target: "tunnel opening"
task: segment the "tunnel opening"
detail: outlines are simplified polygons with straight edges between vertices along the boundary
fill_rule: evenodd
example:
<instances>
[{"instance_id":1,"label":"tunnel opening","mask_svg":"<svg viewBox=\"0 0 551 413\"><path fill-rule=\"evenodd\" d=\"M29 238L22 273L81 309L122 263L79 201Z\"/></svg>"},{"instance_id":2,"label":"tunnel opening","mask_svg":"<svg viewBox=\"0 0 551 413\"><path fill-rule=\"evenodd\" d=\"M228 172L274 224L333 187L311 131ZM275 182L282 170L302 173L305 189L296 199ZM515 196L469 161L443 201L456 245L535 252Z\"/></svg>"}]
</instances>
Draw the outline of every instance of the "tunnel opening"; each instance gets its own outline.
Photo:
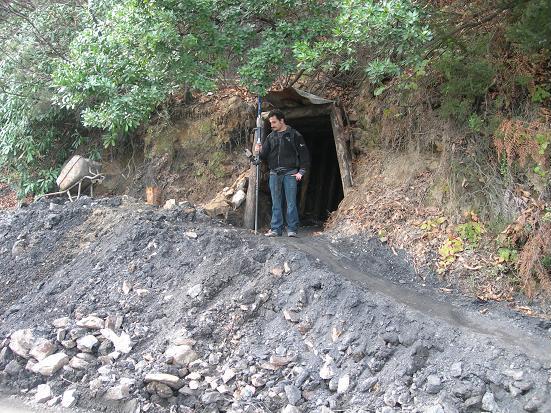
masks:
<instances>
[{"instance_id":1,"label":"tunnel opening","mask_svg":"<svg viewBox=\"0 0 551 413\"><path fill-rule=\"evenodd\" d=\"M337 210L341 201L352 186L350 143L345 131L341 108L334 102L294 88L287 88L282 90L268 92L262 114L264 121L264 138L272 131L267 117L270 110L279 109L284 112L287 124L301 133L309 150L311 161L310 167L298 187L297 198L301 226L322 226L332 213ZM253 191L248 191L244 219L245 226L251 229L255 227L255 206L258 201L258 228L269 228L271 219L271 199L268 182L270 172L264 162L260 171L258 200ZM252 168L250 178L256 180L256 173Z\"/></svg>"},{"instance_id":2,"label":"tunnel opening","mask_svg":"<svg viewBox=\"0 0 551 413\"><path fill-rule=\"evenodd\" d=\"M300 118L288 117L287 123L303 135L310 154L311 162L309 170L299 185L297 195L300 221L303 226L322 226L331 213L337 209L340 202L344 196L335 143L329 115L316 117Z\"/></svg>"}]
</instances>

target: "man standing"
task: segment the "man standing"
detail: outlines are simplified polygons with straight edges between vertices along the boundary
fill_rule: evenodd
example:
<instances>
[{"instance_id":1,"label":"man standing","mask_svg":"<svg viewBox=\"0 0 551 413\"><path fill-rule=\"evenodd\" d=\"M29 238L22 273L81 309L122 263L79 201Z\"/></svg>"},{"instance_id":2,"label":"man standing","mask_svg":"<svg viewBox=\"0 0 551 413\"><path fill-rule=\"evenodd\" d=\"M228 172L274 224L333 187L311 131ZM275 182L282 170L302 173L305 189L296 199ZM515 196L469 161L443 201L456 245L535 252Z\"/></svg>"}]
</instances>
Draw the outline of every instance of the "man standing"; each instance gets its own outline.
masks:
<instances>
[{"instance_id":1,"label":"man standing","mask_svg":"<svg viewBox=\"0 0 551 413\"><path fill-rule=\"evenodd\" d=\"M262 160L267 160L270 171L269 182L272 201L272 211L271 228L265 235L269 237L281 236L283 231L283 209L282 200L284 192L287 209L287 236L296 238L299 221L297 202L297 187L309 166L309 153L302 135L290 126L286 124L283 112L279 110L274 110L267 114L272 131L266 138L262 145L258 144L254 147Z\"/></svg>"}]
</instances>

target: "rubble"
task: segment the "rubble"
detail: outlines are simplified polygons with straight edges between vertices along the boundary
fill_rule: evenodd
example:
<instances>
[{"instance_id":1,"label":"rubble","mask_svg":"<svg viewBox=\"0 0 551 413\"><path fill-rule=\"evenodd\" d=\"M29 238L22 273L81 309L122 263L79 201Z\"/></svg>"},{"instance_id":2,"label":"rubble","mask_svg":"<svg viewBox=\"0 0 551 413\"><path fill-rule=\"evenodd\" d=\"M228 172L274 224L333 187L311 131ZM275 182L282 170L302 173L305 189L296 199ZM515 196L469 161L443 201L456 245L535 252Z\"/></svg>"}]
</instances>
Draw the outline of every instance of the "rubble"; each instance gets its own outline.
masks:
<instances>
[{"instance_id":1,"label":"rubble","mask_svg":"<svg viewBox=\"0 0 551 413\"><path fill-rule=\"evenodd\" d=\"M385 280L386 275L398 279L414 273L401 258L380 244L372 249L363 269L337 261L347 252L329 238L267 239L213 220L187 205L173 205L168 209L151 207L125 198L94 200L84 197L72 204L57 201L58 224L46 229L44 223L51 211L48 204L39 202L21 210L0 214L0 233L5 235L0 248L0 279L4 289L0 299L3 322L0 326L0 384L16 393L23 389L38 403L69 408L98 409L108 412L133 411L162 413L203 411L256 412L255 406L271 412L365 412L549 411L550 361L549 331L513 318L495 311L481 316L478 306L466 300L446 304L434 299L429 291L419 296L415 289ZM24 251L14 260L11 247L22 233L26 242ZM507 336L500 336L495 326L507 331Z\"/></svg>"}]
</instances>

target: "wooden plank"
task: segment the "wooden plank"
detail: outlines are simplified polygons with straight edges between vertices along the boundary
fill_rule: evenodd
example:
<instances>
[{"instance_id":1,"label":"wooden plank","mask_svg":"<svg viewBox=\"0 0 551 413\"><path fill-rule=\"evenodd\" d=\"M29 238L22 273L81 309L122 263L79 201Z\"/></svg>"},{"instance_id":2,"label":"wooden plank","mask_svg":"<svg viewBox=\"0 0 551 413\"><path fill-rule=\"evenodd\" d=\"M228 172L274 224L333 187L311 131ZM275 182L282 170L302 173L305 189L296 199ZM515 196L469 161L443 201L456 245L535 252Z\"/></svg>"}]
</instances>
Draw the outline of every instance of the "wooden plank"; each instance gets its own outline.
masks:
<instances>
[{"instance_id":1,"label":"wooden plank","mask_svg":"<svg viewBox=\"0 0 551 413\"><path fill-rule=\"evenodd\" d=\"M344 134L344 126L340 108L333 104L331 108L330 116L336 148L337 154L344 195L345 195L349 192L353 185L352 177L351 156L347 146L346 138Z\"/></svg>"},{"instance_id":2,"label":"wooden plank","mask_svg":"<svg viewBox=\"0 0 551 413\"><path fill-rule=\"evenodd\" d=\"M254 229L255 216L256 196L256 183L257 167L254 165L252 163L249 171L248 190L247 188L246 201L244 215L244 227L248 229Z\"/></svg>"}]
</instances>

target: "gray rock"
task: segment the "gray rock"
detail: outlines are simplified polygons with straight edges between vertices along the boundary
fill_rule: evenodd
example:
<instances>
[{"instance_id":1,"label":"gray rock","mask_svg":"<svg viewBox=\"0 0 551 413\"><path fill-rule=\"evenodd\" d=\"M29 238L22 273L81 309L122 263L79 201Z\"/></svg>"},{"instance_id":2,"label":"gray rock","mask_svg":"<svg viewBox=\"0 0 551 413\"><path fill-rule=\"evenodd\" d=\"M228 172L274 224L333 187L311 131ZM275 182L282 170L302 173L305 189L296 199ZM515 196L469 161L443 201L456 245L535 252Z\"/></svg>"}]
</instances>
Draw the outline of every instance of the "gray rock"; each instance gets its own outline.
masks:
<instances>
[{"instance_id":1,"label":"gray rock","mask_svg":"<svg viewBox=\"0 0 551 413\"><path fill-rule=\"evenodd\" d=\"M439 404L437 404L432 406L431 406L424 409L423 410L424 413L445 413L445 412L444 408Z\"/></svg>"},{"instance_id":2,"label":"gray rock","mask_svg":"<svg viewBox=\"0 0 551 413\"><path fill-rule=\"evenodd\" d=\"M205 404L210 404L215 403L220 400L222 396L219 392L211 391L206 391L201 397L201 401Z\"/></svg>"},{"instance_id":3,"label":"gray rock","mask_svg":"<svg viewBox=\"0 0 551 413\"><path fill-rule=\"evenodd\" d=\"M455 362L457 363L453 363L450 370L450 375L453 377L460 377L462 373L462 363L460 362Z\"/></svg>"},{"instance_id":4,"label":"gray rock","mask_svg":"<svg viewBox=\"0 0 551 413\"><path fill-rule=\"evenodd\" d=\"M14 257L17 257L23 254L25 250L28 245L28 243L25 239L21 239L21 240L16 241L12 247L12 248L11 252Z\"/></svg>"},{"instance_id":5,"label":"gray rock","mask_svg":"<svg viewBox=\"0 0 551 413\"><path fill-rule=\"evenodd\" d=\"M443 387L441 380L437 375L429 375L427 378L426 389L425 389L427 393L432 394L437 394Z\"/></svg>"},{"instance_id":6,"label":"gray rock","mask_svg":"<svg viewBox=\"0 0 551 413\"><path fill-rule=\"evenodd\" d=\"M281 413L301 413L299 409L296 407L290 404L287 404L281 411Z\"/></svg>"},{"instance_id":7,"label":"gray rock","mask_svg":"<svg viewBox=\"0 0 551 413\"><path fill-rule=\"evenodd\" d=\"M202 290L202 285L200 284L196 284L187 291L187 295L193 298L195 298L199 296L201 294Z\"/></svg>"},{"instance_id":8,"label":"gray rock","mask_svg":"<svg viewBox=\"0 0 551 413\"><path fill-rule=\"evenodd\" d=\"M372 389L375 384L377 384L378 380L376 377L369 377L359 384L357 388L361 392L366 392Z\"/></svg>"},{"instance_id":9,"label":"gray rock","mask_svg":"<svg viewBox=\"0 0 551 413\"><path fill-rule=\"evenodd\" d=\"M83 370L87 369L90 365L91 364L87 361L81 358L77 357L72 357L69 363L69 366L77 370Z\"/></svg>"},{"instance_id":10,"label":"gray rock","mask_svg":"<svg viewBox=\"0 0 551 413\"><path fill-rule=\"evenodd\" d=\"M530 412L538 412L543 404L544 400L539 396L536 395L531 398L523 407L525 411ZM549 410L544 410L547 411Z\"/></svg>"},{"instance_id":11,"label":"gray rock","mask_svg":"<svg viewBox=\"0 0 551 413\"><path fill-rule=\"evenodd\" d=\"M286 385L284 388L285 393L289 404L296 406L301 399L302 399L302 395L301 392L296 386L292 385Z\"/></svg>"},{"instance_id":12,"label":"gray rock","mask_svg":"<svg viewBox=\"0 0 551 413\"><path fill-rule=\"evenodd\" d=\"M240 393L240 397L243 399L248 399L252 397L253 397L256 392L256 388L255 387L250 385L247 385L241 389Z\"/></svg>"},{"instance_id":13,"label":"gray rock","mask_svg":"<svg viewBox=\"0 0 551 413\"><path fill-rule=\"evenodd\" d=\"M15 376L19 374L23 369L23 368L16 360L12 360L5 366L4 371L10 376Z\"/></svg>"},{"instance_id":14,"label":"gray rock","mask_svg":"<svg viewBox=\"0 0 551 413\"><path fill-rule=\"evenodd\" d=\"M482 409L489 412L498 412L499 408L494 398L494 394L490 392L486 392L482 398Z\"/></svg>"},{"instance_id":15,"label":"gray rock","mask_svg":"<svg viewBox=\"0 0 551 413\"><path fill-rule=\"evenodd\" d=\"M232 368L226 368L224 371L222 378L223 383L226 384L232 379L234 378L236 374L234 369Z\"/></svg>"}]
</instances>

